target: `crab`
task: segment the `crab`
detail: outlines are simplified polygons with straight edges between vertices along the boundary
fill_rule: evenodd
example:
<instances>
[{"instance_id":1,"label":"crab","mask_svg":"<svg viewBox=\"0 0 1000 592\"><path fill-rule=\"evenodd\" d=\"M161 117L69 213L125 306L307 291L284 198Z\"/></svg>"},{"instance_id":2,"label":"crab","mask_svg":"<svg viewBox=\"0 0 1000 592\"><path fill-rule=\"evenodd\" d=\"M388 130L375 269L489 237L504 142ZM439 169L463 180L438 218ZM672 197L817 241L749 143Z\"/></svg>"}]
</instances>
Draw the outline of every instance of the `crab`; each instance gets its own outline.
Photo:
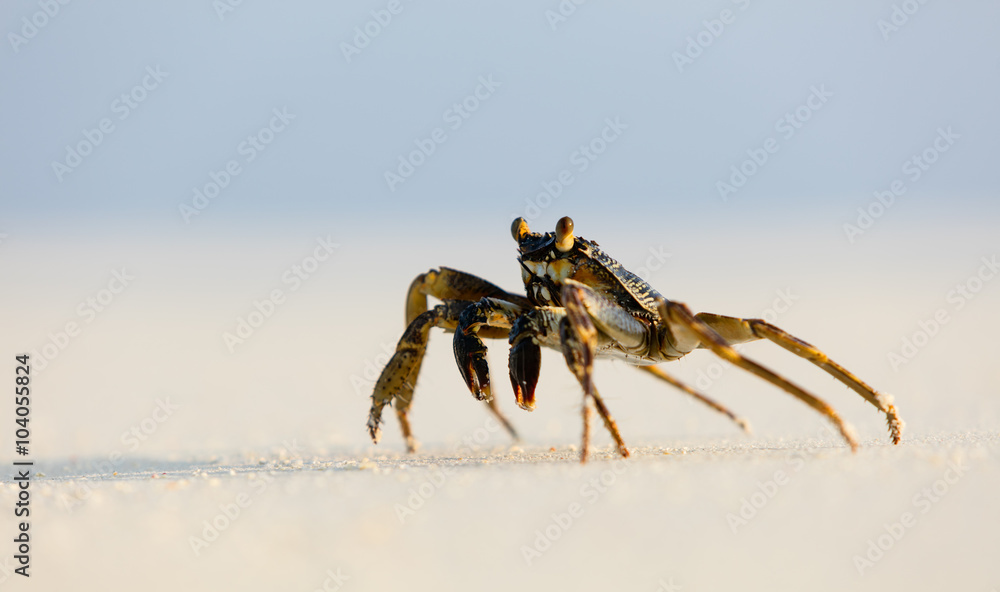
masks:
<instances>
[{"instance_id":1,"label":"crab","mask_svg":"<svg viewBox=\"0 0 1000 592\"><path fill-rule=\"evenodd\" d=\"M523 218L516 218L511 226L526 296L511 293L477 276L443 266L418 275L410 285L406 301L406 329L374 388L367 427L373 442L379 443L383 408L392 401L409 451L417 450L407 416L432 327L453 333L453 351L461 375L474 397L488 404L489 409L516 440L517 433L495 403L483 338L507 338L509 343L509 375L517 405L528 412L535 408L535 388L540 372L542 347L560 351L583 392L583 432L581 463L588 458L592 409L596 409L622 457L630 455L616 424L593 381L594 359L601 357L619 358L672 385L724 415L749 432L749 425L722 405L664 372L654 364L677 360L697 349L704 349L782 389L827 417L854 452L859 441L852 427L826 402L735 350L733 345L765 339L811 362L860 395L885 415L892 443L899 444L904 425L889 394L877 392L822 351L762 319L747 319L708 313L693 314L685 304L666 299L650 285L603 252L596 242L574 235L574 221L565 216L558 221L553 232L532 232ZM442 302L428 309L428 295Z\"/></svg>"}]
</instances>

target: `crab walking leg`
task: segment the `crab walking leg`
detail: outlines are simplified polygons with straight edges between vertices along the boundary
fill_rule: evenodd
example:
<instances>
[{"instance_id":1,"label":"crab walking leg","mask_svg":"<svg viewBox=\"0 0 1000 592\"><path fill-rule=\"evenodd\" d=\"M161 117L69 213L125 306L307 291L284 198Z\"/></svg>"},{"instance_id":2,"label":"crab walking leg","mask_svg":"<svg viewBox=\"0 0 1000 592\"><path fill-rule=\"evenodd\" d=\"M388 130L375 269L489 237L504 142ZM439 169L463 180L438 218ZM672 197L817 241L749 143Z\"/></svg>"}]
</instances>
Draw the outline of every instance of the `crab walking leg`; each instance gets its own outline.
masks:
<instances>
[{"instance_id":1,"label":"crab walking leg","mask_svg":"<svg viewBox=\"0 0 1000 592\"><path fill-rule=\"evenodd\" d=\"M381 436L381 418L383 408L394 400L408 448L411 452L416 450L406 413L412 400L413 390L427 346L430 329L436 327L453 329L457 324L457 318L460 313L470 303L458 301L450 301L419 314L407 327L397 344L395 352L383 370L375 386L372 396L372 405L367 426L372 440L377 444Z\"/></svg>"},{"instance_id":2,"label":"crab walking leg","mask_svg":"<svg viewBox=\"0 0 1000 592\"><path fill-rule=\"evenodd\" d=\"M728 344L723 337L703 321L693 315L686 305L666 300L661 297L658 301L659 314L668 325L676 340L683 336L685 341L690 341L692 336L704 347L709 349L718 356L772 383L801 400L829 418L855 453L858 447L857 438L852 427L844 421L828 404L772 371L743 356Z\"/></svg>"},{"instance_id":3,"label":"crab walking leg","mask_svg":"<svg viewBox=\"0 0 1000 592\"><path fill-rule=\"evenodd\" d=\"M382 412L385 406L393 401L408 450L414 453L416 446L408 418L408 412L413 396L413 392L428 342L430 329L436 327L452 331L456 328L462 311L473 303L465 301L445 301L444 303L420 314L409 324L397 344L396 351L382 372L375 386L372 396L372 405L367 425L372 440L377 444L381 435ZM489 409L516 439L516 434L508 421L495 405Z\"/></svg>"},{"instance_id":4,"label":"crab walking leg","mask_svg":"<svg viewBox=\"0 0 1000 592\"><path fill-rule=\"evenodd\" d=\"M829 358L826 354L812 345L761 319L746 319L730 317L708 313L700 313L695 316L712 328L731 344L766 339L811 362L859 394L885 415L893 444L899 444L904 424L894 406L890 395L877 392L855 375Z\"/></svg>"},{"instance_id":5,"label":"crab walking leg","mask_svg":"<svg viewBox=\"0 0 1000 592\"><path fill-rule=\"evenodd\" d=\"M394 407L407 448L407 452L413 453L417 450L418 444L413 436L408 416L409 409L412 402L413 394L413 388L415 384L415 375L412 382L407 382L404 388L400 389L393 399L395 402ZM369 429L371 434L373 414L381 415L381 407L375 412L374 395L373 397L373 405L369 420ZM378 431L378 419L376 416L375 421L375 434L371 436L377 444L379 434ZM423 353L418 354L422 359ZM419 368L419 361L417 365Z\"/></svg>"},{"instance_id":6,"label":"crab walking leg","mask_svg":"<svg viewBox=\"0 0 1000 592\"><path fill-rule=\"evenodd\" d=\"M583 398L582 410L583 428L581 454L582 463L583 461L584 463L589 453L589 447L591 427L592 411L591 405L590 403L591 399L585 395Z\"/></svg>"},{"instance_id":7,"label":"crab walking leg","mask_svg":"<svg viewBox=\"0 0 1000 592\"><path fill-rule=\"evenodd\" d=\"M620 455L627 458L630 454L621 436L616 423L595 387L591 393L596 408L603 421L606 428L611 434ZM582 463L586 459L581 459Z\"/></svg>"},{"instance_id":8,"label":"crab walking leg","mask_svg":"<svg viewBox=\"0 0 1000 592\"><path fill-rule=\"evenodd\" d=\"M594 348L596 341L596 330L585 312L577 308L577 302L565 301L567 315L560 323L560 334L561 348L568 367L583 388L584 427L582 435L581 454L580 459L582 464L587 461L590 443L589 406L596 390L592 379ZM575 322L570 320L573 316L577 313ZM618 430L616 426L613 434Z\"/></svg>"},{"instance_id":9,"label":"crab walking leg","mask_svg":"<svg viewBox=\"0 0 1000 592\"><path fill-rule=\"evenodd\" d=\"M514 440L519 440L519 436L516 430L499 408L496 399L494 398L486 402L490 410L500 423L504 427Z\"/></svg>"},{"instance_id":10,"label":"crab walking leg","mask_svg":"<svg viewBox=\"0 0 1000 592\"><path fill-rule=\"evenodd\" d=\"M726 416L737 424L747 433L751 433L751 429L748 420L737 416L726 407L717 402L684 383L676 379L659 368L655 366L638 366L639 369L665 381L688 394L708 406Z\"/></svg>"},{"instance_id":11,"label":"crab walking leg","mask_svg":"<svg viewBox=\"0 0 1000 592\"><path fill-rule=\"evenodd\" d=\"M622 457L628 457L629 453L616 424L593 383L593 369L594 353L599 341L598 324L606 327L622 320L616 317L614 305L588 287L572 280L566 280L561 295L567 316L560 323L560 334L562 350L568 366L583 388L586 399L592 399L598 412L603 420L606 428L611 434ZM585 430L581 456L581 463L586 462L589 443L589 430ZM637 326L632 328L637 331L642 324L629 317ZM595 309L604 313L595 318Z\"/></svg>"}]
</instances>

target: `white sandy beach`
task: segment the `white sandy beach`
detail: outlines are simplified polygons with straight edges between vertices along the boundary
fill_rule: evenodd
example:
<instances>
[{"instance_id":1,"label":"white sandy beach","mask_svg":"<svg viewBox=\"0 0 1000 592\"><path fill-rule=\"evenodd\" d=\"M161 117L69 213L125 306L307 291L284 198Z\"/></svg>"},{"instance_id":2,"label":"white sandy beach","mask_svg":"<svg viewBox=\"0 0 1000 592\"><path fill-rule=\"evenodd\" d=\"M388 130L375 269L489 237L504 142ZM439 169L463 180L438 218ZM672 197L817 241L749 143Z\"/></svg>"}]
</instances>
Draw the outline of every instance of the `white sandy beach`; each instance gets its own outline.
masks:
<instances>
[{"instance_id":1,"label":"white sandy beach","mask_svg":"<svg viewBox=\"0 0 1000 592\"><path fill-rule=\"evenodd\" d=\"M6 573L3 589L286 590L712 590L731 589L886 590L994 590L997 583L1000 459L1000 437L968 433L922 438L897 447L871 441L855 456L839 443L818 441L738 443L635 448L633 458L620 462L607 450L582 467L570 447L555 450L484 448L367 457L357 452L278 450L233 458L169 461L146 459L128 463L114 475L89 474L70 462L33 481L33 553L31 587ZM0 503L11 506L16 489L4 485Z\"/></svg>"}]
</instances>

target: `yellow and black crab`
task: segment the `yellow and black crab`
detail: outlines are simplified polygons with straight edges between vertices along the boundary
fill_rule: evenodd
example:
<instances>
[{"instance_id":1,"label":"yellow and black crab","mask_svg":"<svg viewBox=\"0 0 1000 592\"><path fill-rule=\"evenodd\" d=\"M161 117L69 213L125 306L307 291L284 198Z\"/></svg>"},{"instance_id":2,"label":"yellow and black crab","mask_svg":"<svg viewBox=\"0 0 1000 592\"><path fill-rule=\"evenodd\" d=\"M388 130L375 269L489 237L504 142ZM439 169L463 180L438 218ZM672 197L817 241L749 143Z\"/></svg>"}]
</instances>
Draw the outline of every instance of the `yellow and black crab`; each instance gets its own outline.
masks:
<instances>
[{"instance_id":1,"label":"yellow and black crab","mask_svg":"<svg viewBox=\"0 0 1000 592\"><path fill-rule=\"evenodd\" d=\"M825 402L772 371L737 352L733 345L765 338L820 367L885 413L892 442L899 443L903 426L889 395L876 391L813 346L760 319L744 319L708 313L693 314L686 305L666 299L651 286L604 253L595 242L574 235L574 221L564 216L550 233L531 232L524 218L514 219L512 230L527 296L510 293L474 275L441 266L416 277L409 288L406 305L406 329L374 388L368 430L374 442L379 442L382 408L393 401L409 451L416 449L407 414L432 327L454 333L453 348L460 371L473 396L485 402L514 438L516 434L493 400L485 346L481 338L509 338L509 373L518 406L532 411L543 346L562 352L569 368L583 388L584 427L581 460L588 458L591 401L624 457L629 454L618 429L591 379L595 357L618 357L666 381L736 421L745 430L749 425L718 403L668 375L653 364L676 360L701 347L785 390L829 418L854 451L858 445L853 429ZM443 302L428 310L427 295Z\"/></svg>"}]
</instances>

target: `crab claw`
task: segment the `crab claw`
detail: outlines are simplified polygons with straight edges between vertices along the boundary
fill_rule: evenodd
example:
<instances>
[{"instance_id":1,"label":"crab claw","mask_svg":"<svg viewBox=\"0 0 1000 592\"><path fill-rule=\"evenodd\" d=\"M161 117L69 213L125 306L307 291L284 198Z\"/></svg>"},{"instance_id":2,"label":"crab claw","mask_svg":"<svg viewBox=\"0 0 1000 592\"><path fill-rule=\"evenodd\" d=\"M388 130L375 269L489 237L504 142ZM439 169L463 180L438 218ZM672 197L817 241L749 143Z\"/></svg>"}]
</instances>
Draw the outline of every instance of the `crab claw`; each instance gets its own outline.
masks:
<instances>
[{"instance_id":1,"label":"crab claw","mask_svg":"<svg viewBox=\"0 0 1000 592\"><path fill-rule=\"evenodd\" d=\"M488 401L492 400L489 371L486 355L487 349L481 339L474 334L465 334L462 330L457 330L454 335L453 346L456 361L467 386L475 397L480 400Z\"/></svg>"},{"instance_id":2,"label":"crab claw","mask_svg":"<svg viewBox=\"0 0 1000 592\"><path fill-rule=\"evenodd\" d=\"M523 317L515 323L510 335L509 369L511 382L518 407L531 412L535 406L534 392L540 374L541 352L539 345L535 342L530 333L524 332L526 328L526 322L522 321Z\"/></svg>"}]
</instances>

